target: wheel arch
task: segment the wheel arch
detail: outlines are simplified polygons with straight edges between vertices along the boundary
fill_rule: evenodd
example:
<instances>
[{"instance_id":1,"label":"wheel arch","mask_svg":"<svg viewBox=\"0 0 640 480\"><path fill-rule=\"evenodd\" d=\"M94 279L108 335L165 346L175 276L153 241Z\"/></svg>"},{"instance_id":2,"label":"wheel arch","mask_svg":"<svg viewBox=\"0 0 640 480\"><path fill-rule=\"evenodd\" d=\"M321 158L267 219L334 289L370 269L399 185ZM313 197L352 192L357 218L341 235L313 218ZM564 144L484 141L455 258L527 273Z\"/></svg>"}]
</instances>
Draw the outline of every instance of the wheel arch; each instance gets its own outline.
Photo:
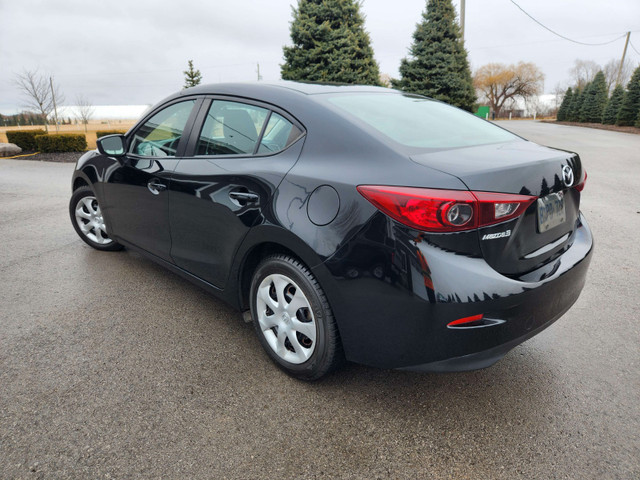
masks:
<instances>
[{"instance_id":1,"label":"wheel arch","mask_svg":"<svg viewBox=\"0 0 640 480\"><path fill-rule=\"evenodd\" d=\"M72 190L74 192L78 189L85 186L90 186L88 182L81 176L77 176L73 181Z\"/></svg>"},{"instance_id":2,"label":"wheel arch","mask_svg":"<svg viewBox=\"0 0 640 480\"><path fill-rule=\"evenodd\" d=\"M260 262L269 255L278 254L290 255L305 264L311 270L323 261L308 245L291 233L280 227L263 225L252 228L242 244L236 255L236 260L232 268L229 285L232 291L237 291L237 304L242 311L248 309L249 303L249 292L252 276ZM323 281L318 277L318 281L323 287Z\"/></svg>"},{"instance_id":3,"label":"wheel arch","mask_svg":"<svg viewBox=\"0 0 640 480\"><path fill-rule=\"evenodd\" d=\"M95 191L95 185L98 181L98 174L94 166L90 168L84 167L86 168L75 170L72 180L72 192L83 186L88 186Z\"/></svg>"}]
</instances>

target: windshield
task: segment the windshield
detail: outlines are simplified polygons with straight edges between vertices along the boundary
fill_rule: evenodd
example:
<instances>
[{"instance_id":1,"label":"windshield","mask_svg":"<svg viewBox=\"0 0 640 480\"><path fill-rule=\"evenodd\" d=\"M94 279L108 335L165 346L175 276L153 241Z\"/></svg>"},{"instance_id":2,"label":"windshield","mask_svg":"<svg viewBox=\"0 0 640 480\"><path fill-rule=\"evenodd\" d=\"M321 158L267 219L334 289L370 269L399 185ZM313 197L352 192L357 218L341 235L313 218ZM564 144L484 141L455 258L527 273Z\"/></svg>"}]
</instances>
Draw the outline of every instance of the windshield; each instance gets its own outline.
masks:
<instances>
[{"instance_id":1,"label":"windshield","mask_svg":"<svg viewBox=\"0 0 640 480\"><path fill-rule=\"evenodd\" d=\"M453 148L504 142L519 140L518 137L492 124L466 112L437 101L411 95L391 94L369 94L361 93L347 94L344 93L325 97L327 101L363 122L394 141L408 147L425 148Z\"/></svg>"}]
</instances>

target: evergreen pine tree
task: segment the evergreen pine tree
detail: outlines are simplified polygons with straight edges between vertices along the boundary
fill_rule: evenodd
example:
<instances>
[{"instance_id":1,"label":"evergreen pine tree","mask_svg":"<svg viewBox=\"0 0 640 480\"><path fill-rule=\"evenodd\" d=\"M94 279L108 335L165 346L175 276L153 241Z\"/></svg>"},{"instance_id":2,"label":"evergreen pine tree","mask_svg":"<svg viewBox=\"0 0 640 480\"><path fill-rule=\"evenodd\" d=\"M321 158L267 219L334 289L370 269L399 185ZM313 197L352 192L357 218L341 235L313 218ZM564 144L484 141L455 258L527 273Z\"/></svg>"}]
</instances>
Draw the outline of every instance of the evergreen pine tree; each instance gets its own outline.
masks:
<instances>
[{"instance_id":1,"label":"evergreen pine tree","mask_svg":"<svg viewBox=\"0 0 640 480\"><path fill-rule=\"evenodd\" d=\"M584 92L588 87L588 83L583 90L579 90L576 86L572 99L570 107L568 112L567 121L578 122L580 117L580 113L584 97Z\"/></svg>"},{"instance_id":2,"label":"evergreen pine tree","mask_svg":"<svg viewBox=\"0 0 640 480\"><path fill-rule=\"evenodd\" d=\"M200 71L194 69L192 60L188 60L188 69L183 72L185 76L185 83L183 89L189 88L200 84L202 79Z\"/></svg>"},{"instance_id":3,"label":"evergreen pine tree","mask_svg":"<svg viewBox=\"0 0 640 480\"><path fill-rule=\"evenodd\" d=\"M581 93L580 106L576 113L577 117L575 121L580 122L584 122L583 111L584 104L586 99L589 97L590 93L589 93L591 86L591 82L586 85L584 89Z\"/></svg>"},{"instance_id":4,"label":"evergreen pine tree","mask_svg":"<svg viewBox=\"0 0 640 480\"><path fill-rule=\"evenodd\" d=\"M624 94L624 89L621 85L617 85L612 93L612 95L608 102L603 114L602 124L606 124L611 125L615 124L617 117L622 101Z\"/></svg>"},{"instance_id":5,"label":"evergreen pine tree","mask_svg":"<svg viewBox=\"0 0 640 480\"><path fill-rule=\"evenodd\" d=\"M600 123L602 119L602 115L607 102L608 92L605 77L602 71L599 71L594 78L585 91L583 103L580 112L580 122Z\"/></svg>"},{"instance_id":6,"label":"evergreen pine tree","mask_svg":"<svg viewBox=\"0 0 640 480\"><path fill-rule=\"evenodd\" d=\"M639 116L640 108L640 65L634 72L627 86L618 115L616 123L617 125L626 126L630 126L634 125Z\"/></svg>"},{"instance_id":7,"label":"evergreen pine tree","mask_svg":"<svg viewBox=\"0 0 640 480\"><path fill-rule=\"evenodd\" d=\"M476 98L466 51L456 19L456 14L451 0L427 0L426 10L422 15L422 20L417 26L413 36L414 41L410 49L410 58L402 59L400 69L401 79L392 81L393 86L407 92L415 93L441 100L469 111L473 109Z\"/></svg>"},{"instance_id":8,"label":"evergreen pine tree","mask_svg":"<svg viewBox=\"0 0 640 480\"><path fill-rule=\"evenodd\" d=\"M566 121L567 119L568 112L572 99L573 95L572 89L573 88L569 87L566 92L557 113L557 121Z\"/></svg>"},{"instance_id":9,"label":"evergreen pine tree","mask_svg":"<svg viewBox=\"0 0 640 480\"><path fill-rule=\"evenodd\" d=\"M364 28L364 17L360 11L360 3L355 0L298 0L297 8L294 8L290 32L293 45L283 47L285 62L281 67L282 78L288 80L358 84L379 85L379 67L374 58L369 35Z\"/></svg>"}]
</instances>

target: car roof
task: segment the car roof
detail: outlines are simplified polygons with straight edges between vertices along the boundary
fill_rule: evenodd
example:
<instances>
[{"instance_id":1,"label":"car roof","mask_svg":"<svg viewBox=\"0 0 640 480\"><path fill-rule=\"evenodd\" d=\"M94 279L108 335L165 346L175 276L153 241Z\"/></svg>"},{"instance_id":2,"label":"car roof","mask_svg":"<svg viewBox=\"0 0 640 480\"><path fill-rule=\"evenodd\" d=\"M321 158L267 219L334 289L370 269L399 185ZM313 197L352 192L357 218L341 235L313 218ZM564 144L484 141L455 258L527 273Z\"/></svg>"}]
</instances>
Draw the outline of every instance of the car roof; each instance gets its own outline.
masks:
<instances>
[{"instance_id":1,"label":"car roof","mask_svg":"<svg viewBox=\"0 0 640 480\"><path fill-rule=\"evenodd\" d=\"M285 100L295 101L308 96L324 94L365 92L392 93L400 93L391 89L381 87L361 85L323 84L287 81L269 82L244 82L211 84L201 85L185 89L165 100L187 95L204 95L211 94L240 96L248 98L254 98L273 103Z\"/></svg>"}]
</instances>

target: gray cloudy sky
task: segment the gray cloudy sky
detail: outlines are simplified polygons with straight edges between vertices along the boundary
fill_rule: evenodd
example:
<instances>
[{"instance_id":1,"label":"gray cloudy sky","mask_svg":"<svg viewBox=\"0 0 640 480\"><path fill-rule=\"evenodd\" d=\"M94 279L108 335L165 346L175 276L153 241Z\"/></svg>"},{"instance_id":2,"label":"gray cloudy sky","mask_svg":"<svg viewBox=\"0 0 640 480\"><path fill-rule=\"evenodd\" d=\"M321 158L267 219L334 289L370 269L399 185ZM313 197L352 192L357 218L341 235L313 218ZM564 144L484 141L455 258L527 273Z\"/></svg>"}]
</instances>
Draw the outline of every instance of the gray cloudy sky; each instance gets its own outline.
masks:
<instances>
[{"instance_id":1,"label":"gray cloudy sky","mask_svg":"<svg viewBox=\"0 0 640 480\"><path fill-rule=\"evenodd\" d=\"M25 104L12 81L15 74L25 69L39 69L40 73L52 74L61 87L70 105L80 93L96 105L131 104L151 104L181 88L188 58L193 60L206 83L256 80L256 61L266 82L279 79L283 45L289 43L289 25L293 0L171 0L41 0L0 0L0 113L13 113ZM603 64L622 55L624 39L605 46L581 46L556 37L531 21L508 0L466 0L466 44L473 69L489 62L533 61L546 74L545 89L549 93L557 84L569 82L568 70L578 57ZM632 30L631 42L640 52L640 0L515 0L530 14L549 27L568 37L587 43L605 42ZM400 59L406 55L414 29L426 4L426 0L364 0L362 7L377 59L383 72L397 77ZM636 65L640 62L640 54L630 47L626 56Z\"/></svg>"}]
</instances>

